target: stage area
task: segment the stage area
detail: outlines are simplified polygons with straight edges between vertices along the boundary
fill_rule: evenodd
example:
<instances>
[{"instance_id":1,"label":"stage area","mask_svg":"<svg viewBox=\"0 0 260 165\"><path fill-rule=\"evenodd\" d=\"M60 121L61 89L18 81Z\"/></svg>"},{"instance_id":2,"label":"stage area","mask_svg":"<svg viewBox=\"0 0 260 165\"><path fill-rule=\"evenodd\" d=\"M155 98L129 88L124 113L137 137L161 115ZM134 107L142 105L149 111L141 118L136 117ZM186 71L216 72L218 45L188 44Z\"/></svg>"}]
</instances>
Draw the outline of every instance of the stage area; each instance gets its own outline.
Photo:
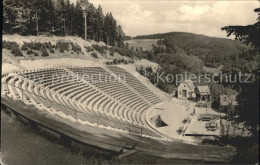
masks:
<instances>
[{"instance_id":1,"label":"stage area","mask_svg":"<svg viewBox=\"0 0 260 165\"><path fill-rule=\"evenodd\" d=\"M168 125L163 127L158 127L154 126L154 128L158 130L160 132L167 135L172 138L176 139L180 139L183 140L183 136L176 131L185 124L182 123L183 119L189 116L191 112L191 110L187 108L178 102L175 101L175 98L174 100L166 101L154 107L153 108L150 112L149 116L148 114L149 119L155 116L160 115L161 120L166 124Z\"/></svg>"},{"instance_id":2,"label":"stage area","mask_svg":"<svg viewBox=\"0 0 260 165\"><path fill-rule=\"evenodd\" d=\"M160 119L168 126L157 127L154 122L152 126L160 132L167 135L171 138L180 140L193 142L195 138L193 137L196 136L218 136L219 134L219 129L212 131L207 130L206 125L207 121L198 121L198 116L199 116L206 113L213 114L217 115L217 113L211 109L210 108L206 110L206 108L200 108L193 106L197 103L192 102L192 101L176 99L177 98L173 98L170 100L166 101L159 104L154 107L149 112L148 118L150 119L155 117L156 116L160 116ZM216 119L216 123L220 126L220 121ZM196 110L195 114L192 113L195 108Z\"/></svg>"},{"instance_id":3,"label":"stage area","mask_svg":"<svg viewBox=\"0 0 260 165\"><path fill-rule=\"evenodd\" d=\"M214 131L207 130L206 125L209 122L207 121L198 121L198 117L197 116L193 116L190 123L189 124L184 134L186 136L219 136L220 130L219 132L220 128L219 130L220 124L220 120L215 120L216 124L218 125L218 129L217 129Z\"/></svg>"}]
</instances>

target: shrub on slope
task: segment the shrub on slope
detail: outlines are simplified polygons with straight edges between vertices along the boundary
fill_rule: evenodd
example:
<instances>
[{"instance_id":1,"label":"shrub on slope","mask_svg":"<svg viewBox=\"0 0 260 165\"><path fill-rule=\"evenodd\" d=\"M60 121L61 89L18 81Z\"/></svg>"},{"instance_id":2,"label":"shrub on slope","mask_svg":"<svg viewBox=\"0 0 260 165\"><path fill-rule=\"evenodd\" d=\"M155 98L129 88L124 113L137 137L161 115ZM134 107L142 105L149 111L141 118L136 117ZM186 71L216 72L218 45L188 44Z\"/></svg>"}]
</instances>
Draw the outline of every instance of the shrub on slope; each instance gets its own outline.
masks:
<instances>
[{"instance_id":1,"label":"shrub on slope","mask_svg":"<svg viewBox=\"0 0 260 165\"><path fill-rule=\"evenodd\" d=\"M50 55L49 54L47 51L45 46L43 45L41 48L41 52L42 52L41 56L45 57Z\"/></svg>"},{"instance_id":2,"label":"shrub on slope","mask_svg":"<svg viewBox=\"0 0 260 165\"><path fill-rule=\"evenodd\" d=\"M16 42L3 41L2 46L2 48L7 48L5 49L11 50L11 53L16 56L23 56L22 52L20 51L19 46Z\"/></svg>"},{"instance_id":3,"label":"shrub on slope","mask_svg":"<svg viewBox=\"0 0 260 165\"><path fill-rule=\"evenodd\" d=\"M108 49L108 47L104 46L96 45L98 44L93 44L92 46L94 50L95 50L102 54L105 54Z\"/></svg>"}]
</instances>

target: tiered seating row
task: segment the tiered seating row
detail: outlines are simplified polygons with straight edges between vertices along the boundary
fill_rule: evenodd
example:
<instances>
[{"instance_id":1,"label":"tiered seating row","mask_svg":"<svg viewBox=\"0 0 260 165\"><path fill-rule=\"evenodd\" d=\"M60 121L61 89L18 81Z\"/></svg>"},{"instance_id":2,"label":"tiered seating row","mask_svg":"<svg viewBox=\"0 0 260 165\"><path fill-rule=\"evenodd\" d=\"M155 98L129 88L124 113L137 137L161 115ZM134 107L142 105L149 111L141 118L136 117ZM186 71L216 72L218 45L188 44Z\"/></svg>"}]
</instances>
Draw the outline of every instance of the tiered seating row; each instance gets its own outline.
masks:
<instances>
[{"instance_id":1,"label":"tiered seating row","mask_svg":"<svg viewBox=\"0 0 260 165\"><path fill-rule=\"evenodd\" d=\"M115 79L101 67L80 67L78 68L68 68L71 70L76 74L80 76L86 81L94 85L103 91L107 94L119 101L123 104L130 108L134 106L133 110L139 111L143 111L145 107L146 108L150 106L144 101L142 101L143 99L139 97L129 89L122 83ZM137 100L139 104L137 106L136 104Z\"/></svg>"},{"instance_id":2,"label":"tiered seating row","mask_svg":"<svg viewBox=\"0 0 260 165\"><path fill-rule=\"evenodd\" d=\"M143 96L150 102L153 104L155 104L160 102L163 101L150 90L141 82L135 77L125 70L116 66L107 66L109 69L117 75L125 78L125 82L128 84Z\"/></svg>"}]
</instances>

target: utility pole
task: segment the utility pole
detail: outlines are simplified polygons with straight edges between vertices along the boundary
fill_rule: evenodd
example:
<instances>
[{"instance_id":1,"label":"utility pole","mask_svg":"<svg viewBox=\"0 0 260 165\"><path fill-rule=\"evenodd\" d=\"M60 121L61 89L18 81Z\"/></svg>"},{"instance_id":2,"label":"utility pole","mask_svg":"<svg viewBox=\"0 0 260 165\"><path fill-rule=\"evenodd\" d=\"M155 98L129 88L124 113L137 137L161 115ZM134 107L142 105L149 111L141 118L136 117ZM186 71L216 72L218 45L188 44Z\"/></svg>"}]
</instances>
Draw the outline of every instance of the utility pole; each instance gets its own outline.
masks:
<instances>
[{"instance_id":1,"label":"utility pole","mask_svg":"<svg viewBox=\"0 0 260 165\"><path fill-rule=\"evenodd\" d=\"M64 15L64 37L66 34L66 17Z\"/></svg>"},{"instance_id":2,"label":"utility pole","mask_svg":"<svg viewBox=\"0 0 260 165\"><path fill-rule=\"evenodd\" d=\"M85 40L87 40L87 9L89 5L90 4L84 4L86 3L82 4L81 5L83 12L84 19L85 29Z\"/></svg>"},{"instance_id":3,"label":"utility pole","mask_svg":"<svg viewBox=\"0 0 260 165\"><path fill-rule=\"evenodd\" d=\"M72 35L72 21L71 19L71 24L70 31L70 35Z\"/></svg>"},{"instance_id":4,"label":"utility pole","mask_svg":"<svg viewBox=\"0 0 260 165\"><path fill-rule=\"evenodd\" d=\"M87 40L87 14L85 10L84 14L85 28L85 40Z\"/></svg>"},{"instance_id":5,"label":"utility pole","mask_svg":"<svg viewBox=\"0 0 260 165\"><path fill-rule=\"evenodd\" d=\"M23 97L24 93L23 95L24 90L21 88L22 92L22 100L24 103Z\"/></svg>"},{"instance_id":6,"label":"utility pole","mask_svg":"<svg viewBox=\"0 0 260 165\"><path fill-rule=\"evenodd\" d=\"M37 37L38 35L38 10L36 8L36 25Z\"/></svg>"}]
</instances>

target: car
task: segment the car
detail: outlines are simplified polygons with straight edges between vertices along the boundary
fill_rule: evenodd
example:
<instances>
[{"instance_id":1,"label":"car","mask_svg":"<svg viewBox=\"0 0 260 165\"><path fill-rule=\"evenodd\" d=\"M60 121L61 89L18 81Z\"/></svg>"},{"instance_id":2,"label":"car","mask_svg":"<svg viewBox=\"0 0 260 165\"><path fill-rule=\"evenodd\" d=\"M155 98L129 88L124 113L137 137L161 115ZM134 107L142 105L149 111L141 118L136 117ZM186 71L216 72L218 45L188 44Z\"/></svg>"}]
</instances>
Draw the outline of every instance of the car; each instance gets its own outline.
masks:
<instances>
[{"instance_id":1,"label":"car","mask_svg":"<svg viewBox=\"0 0 260 165\"><path fill-rule=\"evenodd\" d=\"M211 114L202 114L198 117L198 121L206 121L215 120L219 120L219 116Z\"/></svg>"},{"instance_id":2,"label":"car","mask_svg":"<svg viewBox=\"0 0 260 165\"><path fill-rule=\"evenodd\" d=\"M213 115L209 114L204 114L198 117L198 121L208 121L216 119L215 118Z\"/></svg>"},{"instance_id":3,"label":"car","mask_svg":"<svg viewBox=\"0 0 260 165\"><path fill-rule=\"evenodd\" d=\"M202 107L207 108L207 103L202 101L200 101L194 106L198 107Z\"/></svg>"},{"instance_id":4,"label":"car","mask_svg":"<svg viewBox=\"0 0 260 165\"><path fill-rule=\"evenodd\" d=\"M208 122L207 122L205 126L208 132L209 131L214 131L218 129L218 122L217 124L216 120L212 120Z\"/></svg>"}]
</instances>

